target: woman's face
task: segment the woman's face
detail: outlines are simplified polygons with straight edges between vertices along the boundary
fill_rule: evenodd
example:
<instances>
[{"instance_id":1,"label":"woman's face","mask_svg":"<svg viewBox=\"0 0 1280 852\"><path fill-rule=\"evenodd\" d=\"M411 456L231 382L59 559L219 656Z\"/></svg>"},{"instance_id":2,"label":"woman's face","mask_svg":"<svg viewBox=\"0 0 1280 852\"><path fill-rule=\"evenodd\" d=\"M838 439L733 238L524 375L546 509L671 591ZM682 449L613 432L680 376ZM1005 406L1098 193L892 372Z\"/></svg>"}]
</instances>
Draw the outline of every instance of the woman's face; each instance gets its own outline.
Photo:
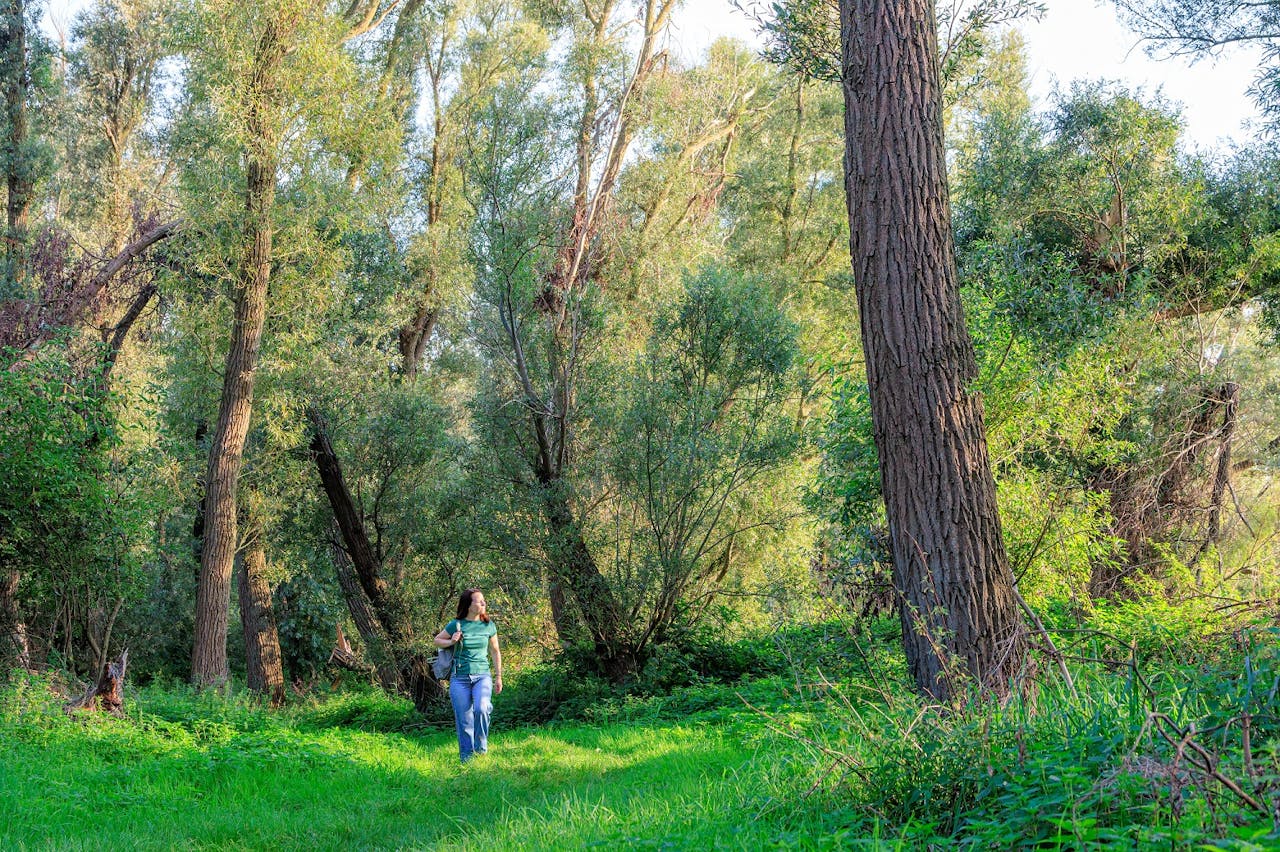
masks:
<instances>
[{"instance_id":1,"label":"woman's face","mask_svg":"<svg viewBox=\"0 0 1280 852\"><path fill-rule=\"evenodd\" d=\"M472 596L469 604L468 617L473 618L477 617L485 613L486 609L486 602L482 592L475 592Z\"/></svg>"}]
</instances>

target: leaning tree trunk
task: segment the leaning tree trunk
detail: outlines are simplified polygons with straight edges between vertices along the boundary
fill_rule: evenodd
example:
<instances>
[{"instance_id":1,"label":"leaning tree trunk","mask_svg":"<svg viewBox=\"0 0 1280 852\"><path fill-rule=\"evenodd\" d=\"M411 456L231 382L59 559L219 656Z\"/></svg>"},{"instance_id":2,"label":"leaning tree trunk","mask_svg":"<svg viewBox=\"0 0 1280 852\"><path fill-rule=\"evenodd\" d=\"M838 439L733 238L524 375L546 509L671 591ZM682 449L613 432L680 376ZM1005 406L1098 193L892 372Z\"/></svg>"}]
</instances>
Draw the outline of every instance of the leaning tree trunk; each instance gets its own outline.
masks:
<instances>
[{"instance_id":1,"label":"leaning tree trunk","mask_svg":"<svg viewBox=\"0 0 1280 852\"><path fill-rule=\"evenodd\" d=\"M372 608L344 546L334 543L332 550L339 585L355 625L365 648L365 662L372 666L383 689L390 693L397 693L407 690L396 665L383 627ZM347 668L354 668L354 663L339 642L338 648L330 659Z\"/></svg>"},{"instance_id":2,"label":"leaning tree trunk","mask_svg":"<svg viewBox=\"0 0 1280 852\"><path fill-rule=\"evenodd\" d=\"M266 577L266 559L260 531L251 527L250 538L245 544L240 562L239 583L239 599L246 654L246 681L250 689L270 697L272 705L279 705L284 700L284 681L278 632L272 601L272 592Z\"/></svg>"},{"instance_id":3,"label":"leaning tree trunk","mask_svg":"<svg viewBox=\"0 0 1280 852\"><path fill-rule=\"evenodd\" d=\"M422 712L447 700L447 692L433 676L429 657L417 648L412 625L402 603L389 587L383 575L382 565L369 540L362 518L346 484L339 459L328 435L325 421L317 410L309 411L313 429L311 453L342 539L343 556L350 559L349 567L343 557L338 561L339 578L353 618L371 650L377 655L378 647L369 640L373 637L385 638L385 649L398 676L399 689L413 701L417 709ZM385 659L375 659L380 679L386 684ZM351 569L354 577L342 573Z\"/></svg>"},{"instance_id":4,"label":"leaning tree trunk","mask_svg":"<svg viewBox=\"0 0 1280 852\"><path fill-rule=\"evenodd\" d=\"M630 625L619 602L599 569L567 502L554 482L546 486L544 504L551 538L550 582L552 586L571 590L582 625L591 636L602 671L611 681L618 683L633 675L640 665ZM566 621L569 614L561 610L560 614Z\"/></svg>"},{"instance_id":5,"label":"leaning tree trunk","mask_svg":"<svg viewBox=\"0 0 1280 852\"><path fill-rule=\"evenodd\" d=\"M245 201L244 253L240 267L234 322L226 363L220 409L206 474L205 519L195 617L195 635L192 662L192 681L199 685L219 684L229 677L226 648L230 584L237 544L237 487L252 408L254 381L266 312L266 300L271 268L273 232L271 214L275 193L277 161L272 123L280 97L276 78L285 50L275 22L269 23L259 45L247 96L247 178Z\"/></svg>"},{"instance_id":6,"label":"leaning tree trunk","mask_svg":"<svg viewBox=\"0 0 1280 852\"><path fill-rule=\"evenodd\" d=\"M966 387L976 374L974 352L964 324L951 236L933 0L840 0L846 128L845 169L852 263L857 290L874 425L893 553L895 582L902 597L903 637L910 668L919 689L941 700L953 700L969 677L984 691L1005 694L1025 655L1025 633L1017 611L1012 575L1003 543L985 437L981 400Z\"/></svg>"}]
</instances>

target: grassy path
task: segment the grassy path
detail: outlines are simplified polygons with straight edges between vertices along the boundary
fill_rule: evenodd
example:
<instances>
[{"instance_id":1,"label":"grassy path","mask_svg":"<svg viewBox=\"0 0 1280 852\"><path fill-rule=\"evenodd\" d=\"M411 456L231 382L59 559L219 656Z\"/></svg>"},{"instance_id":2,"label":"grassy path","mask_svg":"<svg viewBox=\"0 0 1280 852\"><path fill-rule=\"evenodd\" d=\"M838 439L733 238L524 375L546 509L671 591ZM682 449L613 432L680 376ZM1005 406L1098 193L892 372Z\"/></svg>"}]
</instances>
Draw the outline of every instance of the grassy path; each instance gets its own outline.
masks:
<instances>
[{"instance_id":1,"label":"grassy path","mask_svg":"<svg viewBox=\"0 0 1280 852\"><path fill-rule=\"evenodd\" d=\"M423 728L408 703L375 694L346 692L271 713L238 696L197 695L183 687L149 688L132 697L130 719L67 718L45 681L33 679L0 689L0 850L144 849L345 850L744 849L1233 849L1247 852L1280 849L1272 819L1203 784L1183 788L1176 802L1166 776L1144 774L1143 766L1167 766L1171 754L1149 730L1148 708L1125 679L1096 675L1083 702L1044 686L1035 715L1022 705L925 718L909 695L896 705L811 699L779 682L756 681L741 690L809 746L774 732L728 688L693 689L612 709L607 722L516 729L503 725L499 703L490 754L460 768L452 731ZM1251 776L1230 741L1206 740L1221 755L1220 768L1267 797L1279 776L1272 710L1259 705ZM1168 688L1163 707L1209 731L1223 712L1220 692L1198 692ZM1201 674L1207 690L1238 682L1226 670Z\"/></svg>"},{"instance_id":2,"label":"grassy path","mask_svg":"<svg viewBox=\"0 0 1280 852\"><path fill-rule=\"evenodd\" d=\"M751 849L776 843L777 823L755 818L766 801L762 780L779 766L778 744L741 725L567 727L495 732L491 755L459 768L452 732L380 733L303 724L248 710L227 721L205 718L167 719L143 710L135 719L75 721L56 718L56 709L47 706L5 713L0 734L0 849L537 849L558 848Z\"/></svg>"}]
</instances>

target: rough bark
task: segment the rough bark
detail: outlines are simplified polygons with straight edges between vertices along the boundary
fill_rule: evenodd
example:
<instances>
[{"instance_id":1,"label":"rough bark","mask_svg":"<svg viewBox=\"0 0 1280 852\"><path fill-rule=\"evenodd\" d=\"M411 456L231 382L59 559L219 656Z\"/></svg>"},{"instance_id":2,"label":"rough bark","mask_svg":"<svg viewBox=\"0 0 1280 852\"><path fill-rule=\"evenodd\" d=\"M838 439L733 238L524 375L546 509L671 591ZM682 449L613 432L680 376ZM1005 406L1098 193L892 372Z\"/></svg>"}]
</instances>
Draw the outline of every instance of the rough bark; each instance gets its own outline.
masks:
<instances>
[{"instance_id":1,"label":"rough bark","mask_svg":"<svg viewBox=\"0 0 1280 852\"><path fill-rule=\"evenodd\" d=\"M395 664L384 630L363 590L347 552L340 545L334 544L333 557L339 585L357 630L365 647L365 658L377 674L380 685L389 692L396 693L403 692L405 688Z\"/></svg>"},{"instance_id":2,"label":"rough bark","mask_svg":"<svg viewBox=\"0 0 1280 852\"><path fill-rule=\"evenodd\" d=\"M339 580L353 618L374 659L384 686L391 680L384 668L388 661L396 673L396 688L413 700L416 708L423 711L446 700L447 693L431 673L429 658L415 648L415 638L411 622L397 595L392 594L383 575L383 569L371 544L362 518L346 484L339 459L329 437L324 419L316 410L309 411L313 432L311 452L342 540L341 552L336 558Z\"/></svg>"},{"instance_id":3,"label":"rough bark","mask_svg":"<svg viewBox=\"0 0 1280 852\"><path fill-rule=\"evenodd\" d=\"M352 563L362 590L377 612L387 605L387 586L365 528L362 516L354 501L346 484L340 461L329 437L326 424L321 416L313 410L310 414L313 430L311 453L344 544L344 548Z\"/></svg>"},{"instance_id":4,"label":"rough bark","mask_svg":"<svg viewBox=\"0 0 1280 852\"><path fill-rule=\"evenodd\" d=\"M553 624L557 635L558 640L562 647L572 644L582 636L581 623L573 609L573 603L561 583L552 576L547 576L546 585Z\"/></svg>"},{"instance_id":5,"label":"rough bark","mask_svg":"<svg viewBox=\"0 0 1280 852\"><path fill-rule=\"evenodd\" d=\"M269 697L273 705L279 705L284 700L284 680L280 647L270 585L266 578L266 562L263 544L259 531L251 530L250 539L245 544L240 562L239 583L239 598L242 626L245 641L247 686L251 689Z\"/></svg>"},{"instance_id":6,"label":"rough bark","mask_svg":"<svg viewBox=\"0 0 1280 852\"><path fill-rule=\"evenodd\" d=\"M31 665L30 648L26 629L17 598L18 587L20 582L20 573L16 570L0 567L0 666L29 669Z\"/></svg>"},{"instance_id":7,"label":"rough bark","mask_svg":"<svg viewBox=\"0 0 1280 852\"><path fill-rule=\"evenodd\" d=\"M7 271L13 281L23 281L27 275L27 238L30 206L34 190L34 166L29 150L27 105L30 77L26 54L26 24L24 0L3 0L0 9L3 42L0 46L0 77L4 86L5 109L8 134L4 141L7 195L5 250Z\"/></svg>"},{"instance_id":8,"label":"rough bark","mask_svg":"<svg viewBox=\"0 0 1280 852\"><path fill-rule=\"evenodd\" d=\"M91 710L99 710L115 716L123 716L123 686L128 660L127 648L116 660L102 665L100 675L96 683L91 685L80 698L68 703L65 709L69 712L80 709Z\"/></svg>"},{"instance_id":9,"label":"rough bark","mask_svg":"<svg viewBox=\"0 0 1280 852\"><path fill-rule=\"evenodd\" d=\"M434 305L434 300L438 297L434 284L434 275L428 273L428 282L421 293L413 316L399 331L399 347L401 355L401 372L407 380L415 380L418 376L427 345L438 321L439 312Z\"/></svg>"},{"instance_id":10,"label":"rough bark","mask_svg":"<svg viewBox=\"0 0 1280 852\"><path fill-rule=\"evenodd\" d=\"M279 21L269 22L258 46L246 100L248 141L245 198L244 252L239 271L234 320L217 423L206 473L206 517L196 604L192 680L199 685L219 684L228 678L226 647L230 583L237 543L237 487L251 416L255 376L266 313L266 301L271 268L273 232L271 214L276 188L277 157L274 122L280 96L277 75L286 51Z\"/></svg>"},{"instance_id":11,"label":"rough bark","mask_svg":"<svg viewBox=\"0 0 1280 852\"><path fill-rule=\"evenodd\" d=\"M904 645L917 688L941 700L953 700L970 677L985 692L1004 695L1023 666L1026 643L996 506L995 488L985 441L981 400L966 387L976 373L974 353L963 319L952 244L944 152L938 51L932 0L841 0L846 146L845 172L852 255L873 416L893 557L895 583L901 595Z\"/></svg>"},{"instance_id":12,"label":"rough bark","mask_svg":"<svg viewBox=\"0 0 1280 852\"><path fill-rule=\"evenodd\" d=\"M620 682L636 672L639 663L629 622L606 580L600 571L567 502L552 484L546 495L544 506L552 539L551 584L572 591L577 614L592 640L601 669L611 681Z\"/></svg>"}]
</instances>

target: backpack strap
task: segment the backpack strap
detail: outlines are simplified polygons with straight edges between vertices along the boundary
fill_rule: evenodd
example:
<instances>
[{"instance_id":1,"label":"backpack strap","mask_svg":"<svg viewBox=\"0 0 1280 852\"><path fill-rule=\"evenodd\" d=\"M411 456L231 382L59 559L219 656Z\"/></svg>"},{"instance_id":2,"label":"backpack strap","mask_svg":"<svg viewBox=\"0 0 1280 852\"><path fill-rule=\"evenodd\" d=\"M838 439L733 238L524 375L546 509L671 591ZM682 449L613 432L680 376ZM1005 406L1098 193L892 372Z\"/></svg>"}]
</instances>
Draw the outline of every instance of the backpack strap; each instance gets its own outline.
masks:
<instances>
[{"instance_id":1,"label":"backpack strap","mask_svg":"<svg viewBox=\"0 0 1280 852\"><path fill-rule=\"evenodd\" d=\"M454 653L450 673L450 679L457 674L459 659L459 651L458 646L463 643L461 638L452 646ZM461 620L455 619L453 622L457 632L463 632L463 638L465 638L465 632L463 628Z\"/></svg>"}]
</instances>

